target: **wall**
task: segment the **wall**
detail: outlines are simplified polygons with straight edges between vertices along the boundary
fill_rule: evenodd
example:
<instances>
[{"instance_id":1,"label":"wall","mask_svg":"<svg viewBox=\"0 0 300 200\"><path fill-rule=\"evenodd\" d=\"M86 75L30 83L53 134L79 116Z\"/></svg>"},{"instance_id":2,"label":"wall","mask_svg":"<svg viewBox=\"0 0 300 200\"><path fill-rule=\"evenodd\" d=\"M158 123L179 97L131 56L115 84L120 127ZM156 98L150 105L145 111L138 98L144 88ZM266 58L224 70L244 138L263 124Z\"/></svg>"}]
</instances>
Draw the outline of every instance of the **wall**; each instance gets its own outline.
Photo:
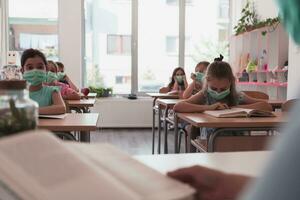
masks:
<instances>
[{"instance_id":1,"label":"wall","mask_svg":"<svg viewBox=\"0 0 300 200\"><path fill-rule=\"evenodd\" d=\"M300 80L299 82L300 74L300 65L299 67L300 59L300 49L290 38L289 53L289 64L288 83L288 92L287 97L288 99L299 98L299 92Z\"/></svg>"},{"instance_id":2,"label":"wall","mask_svg":"<svg viewBox=\"0 0 300 200\"><path fill-rule=\"evenodd\" d=\"M84 7L83 4L83 0L59 0L59 23L58 27L59 33L59 51L60 61L64 63L66 72L77 86L81 86L82 73L83 57L84 53L83 38L84 29L83 24L83 11Z\"/></svg>"}]
</instances>

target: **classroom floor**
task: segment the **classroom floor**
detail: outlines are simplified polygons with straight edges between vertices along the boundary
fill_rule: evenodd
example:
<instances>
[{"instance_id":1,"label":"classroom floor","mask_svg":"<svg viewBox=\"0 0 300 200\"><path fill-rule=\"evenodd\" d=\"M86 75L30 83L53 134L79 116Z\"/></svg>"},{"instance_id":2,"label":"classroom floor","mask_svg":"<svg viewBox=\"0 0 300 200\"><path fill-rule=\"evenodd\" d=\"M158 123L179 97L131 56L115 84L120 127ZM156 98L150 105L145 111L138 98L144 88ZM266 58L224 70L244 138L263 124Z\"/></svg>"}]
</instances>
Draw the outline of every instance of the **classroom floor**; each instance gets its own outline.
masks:
<instances>
[{"instance_id":1,"label":"classroom floor","mask_svg":"<svg viewBox=\"0 0 300 200\"><path fill-rule=\"evenodd\" d=\"M91 143L109 143L124 151L132 155L144 155L151 154L152 148L152 129L100 129L96 132L91 132ZM168 139L168 147L169 153L174 153L174 132L169 130ZM181 151L184 152L184 138L182 137ZM156 138L156 153L157 151L157 136ZM163 145L161 147L161 152L163 152ZM163 139L163 134L161 138Z\"/></svg>"}]
</instances>

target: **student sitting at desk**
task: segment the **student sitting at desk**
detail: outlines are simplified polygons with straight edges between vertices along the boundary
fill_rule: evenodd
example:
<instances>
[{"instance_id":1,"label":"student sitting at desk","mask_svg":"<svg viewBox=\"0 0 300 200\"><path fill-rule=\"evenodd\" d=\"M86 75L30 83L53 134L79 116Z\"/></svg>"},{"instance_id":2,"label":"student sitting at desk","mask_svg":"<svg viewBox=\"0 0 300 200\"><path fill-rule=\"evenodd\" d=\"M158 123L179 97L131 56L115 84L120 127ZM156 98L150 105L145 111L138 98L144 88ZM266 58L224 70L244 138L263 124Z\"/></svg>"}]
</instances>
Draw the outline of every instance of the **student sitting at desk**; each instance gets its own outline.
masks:
<instances>
[{"instance_id":1,"label":"student sitting at desk","mask_svg":"<svg viewBox=\"0 0 300 200\"><path fill-rule=\"evenodd\" d=\"M195 73L192 73L191 75L192 83L190 83L186 89L183 94L183 99L187 99L199 92L202 89L203 79L208 66L210 63L206 61L202 61L197 64L195 68Z\"/></svg>"},{"instance_id":2,"label":"student sitting at desk","mask_svg":"<svg viewBox=\"0 0 300 200\"><path fill-rule=\"evenodd\" d=\"M165 87L161 88L159 92L162 93L177 94L181 97L182 97L184 90L187 88L188 84L186 78L185 72L183 68L179 67L175 68L172 74L172 77L170 82L167 87Z\"/></svg>"},{"instance_id":3,"label":"student sitting at desk","mask_svg":"<svg viewBox=\"0 0 300 200\"><path fill-rule=\"evenodd\" d=\"M46 78L46 70L47 62L44 54L38 50L32 49L28 49L23 52L21 59L21 62L23 77L29 84L29 94L30 98L37 102L39 105L39 114L62 114L66 112L66 108L58 87L42 85Z\"/></svg>"},{"instance_id":4,"label":"student sitting at desk","mask_svg":"<svg viewBox=\"0 0 300 200\"><path fill-rule=\"evenodd\" d=\"M77 92L79 92L79 89L72 81L69 76L65 73L65 67L63 63L61 62L56 62L55 64L57 65L58 69L57 75L58 75L59 82L61 82L69 85L70 87L71 88ZM88 88L82 88L80 91L80 92L86 96L90 93L90 89Z\"/></svg>"},{"instance_id":5,"label":"student sitting at desk","mask_svg":"<svg viewBox=\"0 0 300 200\"><path fill-rule=\"evenodd\" d=\"M231 107L239 107L255 109L272 111L272 106L267 103L263 100L252 98L241 92L237 92L235 84L236 81L231 68L229 64L222 61L222 58L216 58L214 62L208 67L203 88L200 92L188 99L177 103L174 107L174 112L203 112L207 110L220 110L227 109ZM201 128L201 139L205 140L210 136L208 135L215 130L210 128Z\"/></svg>"},{"instance_id":6,"label":"student sitting at desk","mask_svg":"<svg viewBox=\"0 0 300 200\"><path fill-rule=\"evenodd\" d=\"M68 84L60 82L59 83L58 72L58 66L52 61L48 61L47 70L47 75L46 84L50 86L56 86L60 87L60 91L63 98L63 99L68 100L78 100L81 98L79 93L68 85Z\"/></svg>"}]
</instances>

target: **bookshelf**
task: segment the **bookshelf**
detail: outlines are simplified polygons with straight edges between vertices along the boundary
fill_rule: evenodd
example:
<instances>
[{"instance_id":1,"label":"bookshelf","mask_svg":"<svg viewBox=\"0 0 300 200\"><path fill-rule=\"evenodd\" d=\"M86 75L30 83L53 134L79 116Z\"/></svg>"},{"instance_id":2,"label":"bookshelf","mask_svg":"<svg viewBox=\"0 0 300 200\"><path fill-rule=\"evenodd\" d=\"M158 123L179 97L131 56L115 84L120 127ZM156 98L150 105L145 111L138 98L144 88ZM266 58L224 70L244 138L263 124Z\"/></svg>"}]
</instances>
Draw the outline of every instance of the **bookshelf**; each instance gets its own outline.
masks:
<instances>
[{"instance_id":1,"label":"bookshelf","mask_svg":"<svg viewBox=\"0 0 300 200\"><path fill-rule=\"evenodd\" d=\"M230 40L230 59L229 61L238 80L237 84L238 90L252 90L267 93L272 100L286 100L287 96L287 90L288 82L287 78L288 70L284 66L288 58L289 38L282 25L280 24L274 29L271 27L265 27L261 28L235 36L232 36ZM246 68L249 61L255 61L257 64L257 69L246 74L242 72ZM263 31L267 31L266 35L261 34ZM263 54L263 59L261 58Z\"/></svg>"}]
</instances>

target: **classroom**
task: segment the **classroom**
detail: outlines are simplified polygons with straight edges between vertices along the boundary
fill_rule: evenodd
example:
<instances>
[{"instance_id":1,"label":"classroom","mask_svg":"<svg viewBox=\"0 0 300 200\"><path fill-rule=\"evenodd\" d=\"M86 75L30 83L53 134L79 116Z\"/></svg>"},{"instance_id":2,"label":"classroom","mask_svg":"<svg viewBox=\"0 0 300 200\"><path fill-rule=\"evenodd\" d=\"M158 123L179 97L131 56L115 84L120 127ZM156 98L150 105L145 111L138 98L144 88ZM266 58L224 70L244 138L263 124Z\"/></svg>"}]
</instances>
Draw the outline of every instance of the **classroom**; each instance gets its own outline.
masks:
<instances>
[{"instance_id":1,"label":"classroom","mask_svg":"<svg viewBox=\"0 0 300 200\"><path fill-rule=\"evenodd\" d=\"M300 199L300 194L299 130L300 104L299 98L300 50L300 1L294 0L70 0L0 0L0 199L6 200L33 199L90 199L143 199L260 200Z\"/></svg>"}]
</instances>

